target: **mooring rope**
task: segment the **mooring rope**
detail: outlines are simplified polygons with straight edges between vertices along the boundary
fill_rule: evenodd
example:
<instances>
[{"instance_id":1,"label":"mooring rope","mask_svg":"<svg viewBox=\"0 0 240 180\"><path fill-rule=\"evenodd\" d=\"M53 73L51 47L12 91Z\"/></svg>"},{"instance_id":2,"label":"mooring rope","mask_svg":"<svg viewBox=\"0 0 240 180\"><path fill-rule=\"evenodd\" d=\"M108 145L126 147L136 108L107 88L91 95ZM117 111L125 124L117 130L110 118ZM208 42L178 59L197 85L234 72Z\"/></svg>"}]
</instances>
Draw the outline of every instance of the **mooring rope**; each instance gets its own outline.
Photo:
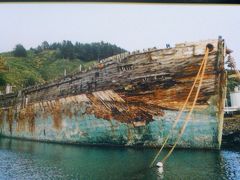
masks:
<instances>
[{"instance_id":1,"label":"mooring rope","mask_svg":"<svg viewBox=\"0 0 240 180\"><path fill-rule=\"evenodd\" d=\"M177 124L188 102L194 88L199 77L201 71L204 64L204 60L203 60L199 69L197 76L196 76L193 84L189 93L185 102L177 116L175 121L171 129L169 134L168 135L165 139L163 144L161 148L158 152L151 164L150 167L152 167L157 158L161 152L162 150L165 146L169 138L171 133Z\"/></svg>"},{"instance_id":2,"label":"mooring rope","mask_svg":"<svg viewBox=\"0 0 240 180\"><path fill-rule=\"evenodd\" d=\"M209 52L209 48L206 48L205 54L202 62L197 75L189 93L186 100L173 125L161 148L153 160L150 166L151 168L160 154L162 150L166 144L170 136L171 131L174 129L182 114L182 113L186 106L192 93L198 79L201 71L202 71L200 79L198 88L194 99L193 104L189 113L185 120L184 124L175 143L174 144L174 145L166 156L163 158L162 163L164 163L168 157L169 157L180 139L184 132L191 115L196 103L200 90L202 83L203 78L207 62Z\"/></svg>"}]
</instances>

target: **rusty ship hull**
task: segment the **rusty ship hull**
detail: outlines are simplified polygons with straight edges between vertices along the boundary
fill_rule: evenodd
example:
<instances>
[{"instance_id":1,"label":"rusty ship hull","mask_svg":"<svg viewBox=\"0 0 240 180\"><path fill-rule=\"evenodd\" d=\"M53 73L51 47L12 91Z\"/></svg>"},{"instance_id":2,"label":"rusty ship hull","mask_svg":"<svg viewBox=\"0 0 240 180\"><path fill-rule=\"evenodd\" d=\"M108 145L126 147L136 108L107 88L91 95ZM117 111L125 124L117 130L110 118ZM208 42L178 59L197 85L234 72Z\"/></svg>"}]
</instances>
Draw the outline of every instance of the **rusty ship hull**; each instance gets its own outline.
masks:
<instances>
[{"instance_id":1,"label":"rusty ship hull","mask_svg":"<svg viewBox=\"0 0 240 180\"><path fill-rule=\"evenodd\" d=\"M162 145L164 139L170 131L178 113L185 101L190 90L203 58L207 44L211 44L213 48L208 57L208 61L201 90L197 103L186 130L177 147L190 148L206 148L215 149L220 147L222 132L224 99L226 92L226 81L224 69L224 63L225 49L224 40L220 39L178 44L174 48L160 49L153 48L143 52L124 53L102 60L96 67L73 74L49 83L27 88L21 91L0 96L0 132L2 136L42 141L79 144L137 146L157 147ZM192 97L175 130L171 131L171 135L167 145L171 146L175 140L193 99Z\"/></svg>"}]
</instances>

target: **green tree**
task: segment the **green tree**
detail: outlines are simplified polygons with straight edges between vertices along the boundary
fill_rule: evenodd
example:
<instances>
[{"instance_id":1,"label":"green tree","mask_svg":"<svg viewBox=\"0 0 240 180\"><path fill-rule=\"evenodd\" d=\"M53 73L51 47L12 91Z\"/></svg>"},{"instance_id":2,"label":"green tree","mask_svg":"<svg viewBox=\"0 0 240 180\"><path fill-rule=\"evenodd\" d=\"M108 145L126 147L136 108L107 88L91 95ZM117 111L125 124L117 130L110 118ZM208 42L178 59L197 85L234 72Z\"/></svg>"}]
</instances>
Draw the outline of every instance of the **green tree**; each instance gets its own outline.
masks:
<instances>
[{"instance_id":1,"label":"green tree","mask_svg":"<svg viewBox=\"0 0 240 180\"><path fill-rule=\"evenodd\" d=\"M19 44L17 44L13 52L14 56L17 57L26 57L27 56L27 52L23 45Z\"/></svg>"},{"instance_id":2,"label":"green tree","mask_svg":"<svg viewBox=\"0 0 240 180\"><path fill-rule=\"evenodd\" d=\"M41 48L44 50L48 50L50 47L48 42L47 41L43 41L45 42L42 42Z\"/></svg>"},{"instance_id":3,"label":"green tree","mask_svg":"<svg viewBox=\"0 0 240 180\"><path fill-rule=\"evenodd\" d=\"M0 74L0 86L6 86L6 80L4 78L3 74Z\"/></svg>"},{"instance_id":4,"label":"green tree","mask_svg":"<svg viewBox=\"0 0 240 180\"><path fill-rule=\"evenodd\" d=\"M74 57L74 46L71 41L66 41L64 40L60 49L62 57L65 58L74 59L75 55Z\"/></svg>"},{"instance_id":5,"label":"green tree","mask_svg":"<svg viewBox=\"0 0 240 180\"><path fill-rule=\"evenodd\" d=\"M117 54L122 53L127 51L115 45L101 41L101 42L90 43L84 44L77 42L76 43L74 47L75 56L80 59L84 61L96 60L101 59Z\"/></svg>"},{"instance_id":6,"label":"green tree","mask_svg":"<svg viewBox=\"0 0 240 180\"><path fill-rule=\"evenodd\" d=\"M36 54L45 50L56 50L56 54L55 58L75 59L76 58L85 61L89 61L102 59L107 57L121 53L126 52L127 51L119 47L114 44L106 43L102 41L100 42L88 43L82 44L84 43L76 42L74 45L71 41L67 40L65 40L61 43L54 43L50 44L46 41L45 41L41 44L42 45L37 47L34 51Z\"/></svg>"},{"instance_id":7,"label":"green tree","mask_svg":"<svg viewBox=\"0 0 240 180\"><path fill-rule=\"evenodd\" d=\"M61 48L61 43L54 43L50 45L49 44L49 49L54 50Z\"/></svg>"}]
</instances>

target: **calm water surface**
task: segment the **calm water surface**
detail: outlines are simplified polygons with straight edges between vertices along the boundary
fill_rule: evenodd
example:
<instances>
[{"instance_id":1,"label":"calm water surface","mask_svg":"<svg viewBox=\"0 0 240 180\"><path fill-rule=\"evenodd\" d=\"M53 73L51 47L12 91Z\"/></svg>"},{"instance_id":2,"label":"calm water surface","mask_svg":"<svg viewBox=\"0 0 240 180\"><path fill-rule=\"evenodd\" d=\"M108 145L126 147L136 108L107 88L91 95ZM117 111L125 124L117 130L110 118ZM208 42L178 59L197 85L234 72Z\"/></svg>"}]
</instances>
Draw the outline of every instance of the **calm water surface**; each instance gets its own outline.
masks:
<instances>
[{"instance_id":1,"label":"calm water surface","mask_svg":"<svg viewBox=\"0 0 240 180\"><path fill-rule=\"evenodd\" d=\"M82 179L163 179L240 179L240 149L234 149L217 151L203 150L176 150L164 166L164 174L159 174L156 168L149 169L148 167L158 149L138 149L128 148L106 147L93 147L51 144L17 140L13 140L5 138L0 138L0 179Z\"/></svg>"}]
</instances>

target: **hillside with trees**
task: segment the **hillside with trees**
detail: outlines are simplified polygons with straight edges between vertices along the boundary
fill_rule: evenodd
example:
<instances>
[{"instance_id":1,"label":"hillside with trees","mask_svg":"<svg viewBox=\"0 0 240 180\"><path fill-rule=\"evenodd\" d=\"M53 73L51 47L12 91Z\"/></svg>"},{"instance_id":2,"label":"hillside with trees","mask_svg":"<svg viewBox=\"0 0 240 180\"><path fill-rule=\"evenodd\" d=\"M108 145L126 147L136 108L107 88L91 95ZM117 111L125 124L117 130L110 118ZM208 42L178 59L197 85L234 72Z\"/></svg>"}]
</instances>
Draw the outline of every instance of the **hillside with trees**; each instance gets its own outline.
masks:
<instances>
[{"instance_id":1,"label":"hillside with trees","mask_svg":"<svg viewBox=\"0 0 240 180\"><path fill-rule=\"evenodd\" d=\"M64 75L65 69L68 74L78 71L80 64L81 64L83 68L87 68L98 62L98 60L114 55L125 52L127 51L115 45L108 43L104 42L86 43L81 43L77 42L73 44L71 41L64 41L60 43L55 43L49 44L46 40L43 43L35 48L31 48L27 51L24 46L20 44L16 45L12 52L0 53L0 57L5 70L3 71L0 70L0 90L3 90L5 85L8 83L15 86L15 90L19 89L39 83L43 83L60 77Z\"/></svg>"}]
</instances>

